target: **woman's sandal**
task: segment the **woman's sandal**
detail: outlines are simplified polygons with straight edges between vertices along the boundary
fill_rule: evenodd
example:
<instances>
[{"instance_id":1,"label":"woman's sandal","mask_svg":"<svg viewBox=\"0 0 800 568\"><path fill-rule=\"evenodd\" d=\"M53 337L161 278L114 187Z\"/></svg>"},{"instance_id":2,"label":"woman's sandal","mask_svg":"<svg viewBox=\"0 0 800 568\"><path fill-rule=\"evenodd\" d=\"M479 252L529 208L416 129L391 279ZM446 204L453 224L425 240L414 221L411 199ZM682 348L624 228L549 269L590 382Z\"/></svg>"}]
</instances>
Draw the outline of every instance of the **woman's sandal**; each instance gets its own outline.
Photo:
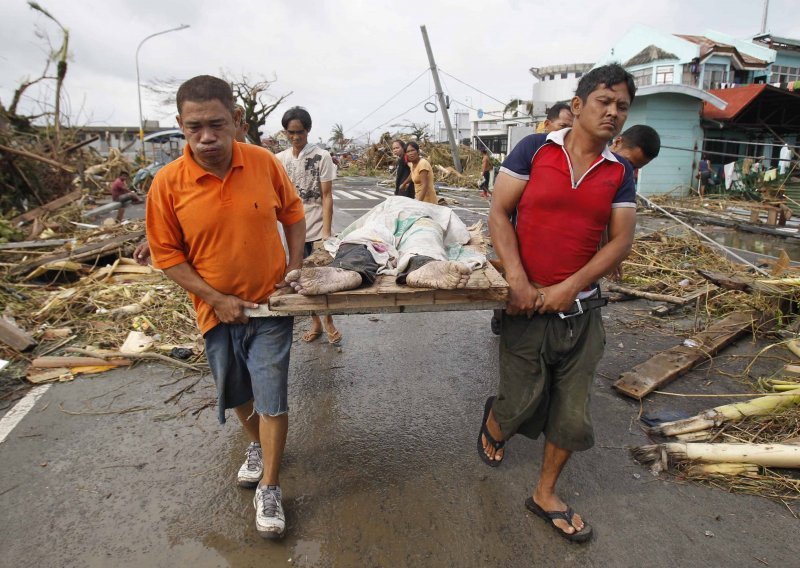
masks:
<instances>
[{"instance_id":1,"label":"woman's sandal","mask_svg":"<svg viewBox=\"0 0 800 568\"><path fill-rule=\"evenodd\" d=\"M504 448L505 440L496 441L490 433L486 424L490 412L496 397L492 396L486 400L482 422L477 442L477 447L478 453L482 460L490 467L497 467L502 463L502 459L498 460L486 455L482 438L483 435L496 452Z\"/></svg>"},{"instance_id":2,"label":"woman's sandal","mask_svg":"<svg viewBox=\"0 0 800 568\"><path fill-rule=\"evenodd\" d=\"M340 343L342 339L342 334L338 329L333 332L327 331L328 342L335 345Z\"/></svg>"},{"instance_id":3,"label":"woman's sandal","mask_svg":"<svg viewBox=\"0 0 800 568\"><path fill-rule=\"evenodd\" d=\"M314 341L320 337L323 333L322 329L318 330L309 329L302 335L301 339L305 342L309 343Z\"/></svg>"}]
</instances>

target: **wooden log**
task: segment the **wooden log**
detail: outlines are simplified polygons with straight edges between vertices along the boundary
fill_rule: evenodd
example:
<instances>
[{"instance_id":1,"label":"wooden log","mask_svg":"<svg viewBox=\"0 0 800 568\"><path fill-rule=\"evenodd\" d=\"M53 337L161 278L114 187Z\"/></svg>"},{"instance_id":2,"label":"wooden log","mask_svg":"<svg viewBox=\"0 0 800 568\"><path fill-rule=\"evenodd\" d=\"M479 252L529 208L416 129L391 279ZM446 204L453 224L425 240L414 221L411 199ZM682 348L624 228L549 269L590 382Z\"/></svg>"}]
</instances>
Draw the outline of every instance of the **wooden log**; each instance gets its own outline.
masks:
<instances>
[{"instance_id":1,"label":"wooden log","mask_svg":"<svg viewBox=\"0 0 800 568\"><path fill-rule=\"evenodd\" d=\"M26 273L38 267L58 260L69 259L77 262L81 262L88 259L96 259L119 250L125 245L132 242L136 242L144 235L145 231L141 230L122 234L106 240L88 244L70 251L40 257L37 259L22 263L13 268L9 273L13 276Z\"/></svg>"},{"instance_id":2,"label":"wooden log","mask_svg":"<svg viewBox=\"0 0 800 568\"><path fill-rule=\"evenodd\" d=\"M20 352L27 350L38 344L32 336L15 325L4 319L0 318L0 341Z\"/></svg>"},{"instance_id":3,"label":"wooden log","mask_svg":"<svg viewBox=\"0 0 800 568\"><path fill-rule=\"evenodd\" d=\"M675 296L669 295L646 292L613 283L607 283L605 287L608 291L616 292L636 297L655 301L659 301L682 305L685 303L683 298Z\"/></svg>"},{"instance_id":4,"label":"wooden log","mask_svg":"<svg viewBox=\"0 0 800 568\"><path fill-rule=\"evenodd\" d=\"M36 240L5 243L0 244L0 251L37 248L56 247L70 242L69 239L46 239L44 240Z\"/></svg>"},{"instance_id":5,"label":"wooden log","mask_svg":"<svg viewBox=\"0 0 800 568\"><path fill-rule=\"evenodd\" d=\"M22 224L31 221L44 213L58 209L81 198L82 194L82 190L76 190L74 191L27 212L12 218L11 221L14 225Z\"/></svg>"},{"instance_id":6,"label":"wooden log","mask_svg":"<svg viewBox=\"0 0 800 568\"><path fill-rule=\"evenodd\" d=\"M120 202L112 202L107 204L106 204L82 213L82 218L89 219L95 217L104 213L109 213L118 209L122 206Z\"/></svg>"},{"instance_id":7,"label":"wooden log","mask_svg":"<svg viewBox=\"0 0 800 568\"><path fill-rule=\"evenodd\" d=\"M69 173L76 173L76 169L56 161L27 151L13 148L0 144L0 151L6 152L39 161L60 169Z\"/></svg>"},{"instance_id":8,"label":"wooden log","mask_svg":"<svg viewBox=\"0 0 800 568\"><path fill-rule=\"evenodd\" d=\"M131 360L123 358L105 359L97 357L67 356L45 356L34 359L31 364L36 368L51 368L97 366L126 366L131 364Z\"/></svg>"},{"instance_id":9,"label":"wooden log","mask_svg":"<svg viewBox=\"0 0 800 568\"><path fill-rule=\"evenodd\" d=\"M752 328L756 315L752 312L737 312L711 325L704 331L685 341L680 345L658 353L647 361L622 374L613 386L621 393L632 398L640 399L684 374L701 362L706 360L746 331Z\"/></svg>"}]
</instances>

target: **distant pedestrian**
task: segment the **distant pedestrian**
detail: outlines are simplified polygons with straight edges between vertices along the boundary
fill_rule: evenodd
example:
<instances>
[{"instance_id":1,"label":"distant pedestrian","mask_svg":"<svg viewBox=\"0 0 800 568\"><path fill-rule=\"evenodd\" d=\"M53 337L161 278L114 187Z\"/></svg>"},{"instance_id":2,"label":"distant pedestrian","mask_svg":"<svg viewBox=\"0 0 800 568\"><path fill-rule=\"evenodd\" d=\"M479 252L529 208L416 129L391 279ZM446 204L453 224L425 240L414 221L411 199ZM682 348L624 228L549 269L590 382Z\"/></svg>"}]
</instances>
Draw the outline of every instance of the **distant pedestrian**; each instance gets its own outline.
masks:
<instances>
[{"instance_id":1,"label":"distant pedestrian","mask_svg":"<svg viewBox=\"0 0 800 568\"><path fill-rule=\"evenodd\" d=\"M786 175L788 171L791 164L792 158L792 149L785 143L781 148L779 155L778 169L780 175Z\"/></svg>"},{"instance_id":2,"label":"distant pedestrian","mask_svg":"<svg viewBox=\"0 0 800 568\"><path fill-rule=\"evenodd\" d=\"M659 155L661 144L660 137L656 130L649 126L645 125L634 125L615 138L610 146L612 151L626 159L635 170L641 169L648 164Z\"/></svg>"},{"instance_id":3,"label":"distant pedestrian","mask_svg":"<svg viewBox=\"0 0 800 568\"><path fill-rule=\"evenodd\" d=\"M282 538L286 527L279 476L288 428L288 375L293 323L292 317L247 318L245 310L266 303L277 287L283 286L286 272L301 267L305 224L302 203L280 162L265 148L233 141L241 119L228 82L205 74L184 82L177 91L178 123L186 138L183 156L163 167L155 176L147 199L146 230L154 264L189 293L205 343L205 351L217 388L218 420L224 424L226 409L233 409L250 441L236 479L240 486L255 487L256 531L264 538ZM277 222L283 223L289 250L288 264L277 228Z\"/></svg>"},{"instance_id":4,"label":"distant pedestrian","mask_svg":"<svg viewBox=\"0 0 800 568\"><path fill-rule=\"evenodd\" d=\"M492 166L488 151L484 146L480 151L482 158L482 162L481 166L482 170L482 181L479 187L480 193L480 197L484 198L488 198L490 191L489 192L490 173Z\"/></svg>"},{"instance_id":5,"label":"distant pedestrian","mask_svg":"<svg viewBox=\"0 0 800 568\"><path fill-rule=\"evenodd\" d=\"M399 139L392 141L392 153L397 159L396 166L395 195L403 196L415 199L415 188L414 184L411 180L411 171L406 154L406 143Z\"/></svg>"},{"instance_id":6,"label":"distant pedestrian","mask_svg":"<svg viewBox=\"0 0 800 568\"><path fill-rule=\"evenodd\" d=\"M282 125L292 145L277 155L295 186L304 206L306 219L306 231L304 256L309 256L313 251L315 244L330 237L332 233L333 203L332 183L336 176L336 170L329 152L307 141L312 125L312 120L308 111L301 107L294 107L285 112L282 118ZM332 316L325 315L322 321L318 315L311 315L312 325L301 338L306 342L312 342L326 332L329 343L338 344L342 339L342 334L335 326Z\"/></svg>"},{"instance_id":7,"label":"distant pedestrian","mask_svg":"<svg viewBox=\"0 0 800 568\"><path fill-rule=\"evenodd\" d=\"M712 167L710 162L705 155L702 155L698 167L698 173L699 185L698 192L700 197L703 198L705 194L706 188L710 181L712 176Z\"/></svg>"},{"instance_id":8,"label":"distant pedestrian","mask_svg":"<svg viewBox=\"0 0 800 568\"><path fill-rule=\"evenodd\" d=\"M406 147L406 155L411 166L411 178L415 186L415 199L435 204L439 202L434 186L434 180L432 168L429 162L420 156L419 145L416 141L409 141Z\"/></svg>"},{"instance_id":9,"label":"distant pedestrian","mask_svg":"<svg viewBox=\"0 0 800 568\"><path fill-rule=\"evenodd\" d=\"M111 183L111 191L112 201L121 203L117 211L117 221L120 222L123 220L126 205L133 203L134 204L142 203L142 199L133 191L129 188L128 184L130 177L127 171L122 171L116 179Z\"/></svg>"}]
</instances>

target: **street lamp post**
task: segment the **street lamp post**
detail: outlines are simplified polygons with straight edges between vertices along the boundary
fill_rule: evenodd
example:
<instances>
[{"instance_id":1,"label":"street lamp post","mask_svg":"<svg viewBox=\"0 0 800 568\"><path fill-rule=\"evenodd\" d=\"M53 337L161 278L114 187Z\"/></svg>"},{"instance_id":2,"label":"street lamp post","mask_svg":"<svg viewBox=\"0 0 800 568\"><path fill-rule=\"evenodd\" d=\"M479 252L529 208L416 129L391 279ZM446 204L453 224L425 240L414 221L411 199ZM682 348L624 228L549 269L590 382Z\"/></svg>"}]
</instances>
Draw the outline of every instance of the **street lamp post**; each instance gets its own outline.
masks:
<instances>
[{"instance_id":1,"label":"street lamp post","mask_svg":"<svg viewBox=\"0 0 800 568\"><path fill-rule=\"evenodd\" d=\"M137 85L138 99L139 121L139 128L140 156L143 163L145 157L144 154L144 127L141 97L141 91L139 67L139 52L143 44L148 40L154 37L175 31L179 31L190 27L189 25L181 24L180 26L149 35L142 40L139 44L136 51L136 69Z\"/></svg>"}]
</instances>

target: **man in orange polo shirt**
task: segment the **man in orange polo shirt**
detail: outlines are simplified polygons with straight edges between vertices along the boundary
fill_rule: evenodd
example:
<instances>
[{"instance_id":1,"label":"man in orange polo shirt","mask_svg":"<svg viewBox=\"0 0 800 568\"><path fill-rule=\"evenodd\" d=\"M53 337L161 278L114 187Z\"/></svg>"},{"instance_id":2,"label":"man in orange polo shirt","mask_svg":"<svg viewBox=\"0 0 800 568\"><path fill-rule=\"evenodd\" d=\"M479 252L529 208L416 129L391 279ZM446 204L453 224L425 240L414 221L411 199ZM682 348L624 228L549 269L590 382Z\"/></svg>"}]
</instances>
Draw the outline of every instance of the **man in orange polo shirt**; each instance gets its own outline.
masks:
<instances>
[{"instance_id":1,"label":"man in orange polo shirt","mask_svg":"<svg viewBox=\"0 0 800 568\"><path fill-rule=\"evenodd\" d=\"M257 532L265 538L281 538L285 532L285 519L281 502L279 471L288 429L287 385L293 318L246 318L244 310L266 302L277 286L282 286L286 272L301 266L306 228L302 203L279 161L266 149L233 141L241 118L228 83L212 76L197 76L181 85L177 94L178 122L187 140L183 156L161 169L154 179L147 200L146 220L148 240L155 265L190 293L205 342L207 357L217 386L219 421L225 423L225 410L233 408L251 442L238 475L238 485L257 487L255 498ZM283 224L289 250L288 266L278 230L278 220Z\"/></svg>"}]
</instances>

